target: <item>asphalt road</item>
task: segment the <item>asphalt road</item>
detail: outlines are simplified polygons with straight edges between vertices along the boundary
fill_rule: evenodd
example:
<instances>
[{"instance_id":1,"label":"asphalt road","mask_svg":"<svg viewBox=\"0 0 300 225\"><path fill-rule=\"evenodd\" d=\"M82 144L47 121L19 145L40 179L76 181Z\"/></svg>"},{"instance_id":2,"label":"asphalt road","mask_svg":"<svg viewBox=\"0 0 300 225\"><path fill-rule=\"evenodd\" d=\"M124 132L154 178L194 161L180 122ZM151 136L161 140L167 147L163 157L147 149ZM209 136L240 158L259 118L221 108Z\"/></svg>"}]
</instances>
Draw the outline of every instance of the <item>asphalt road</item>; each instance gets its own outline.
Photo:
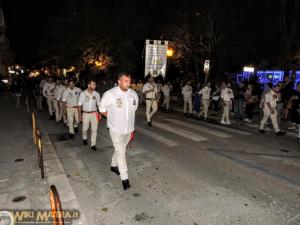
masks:
<instances>
[{"instance_id":1,"label":"asphalt road","mask_svg":"<svg viewBox=\"0 0 300 225\"><path fill-rule=\"evenodd\" d=\"M292 225L300 224L300 146L293 137L278 137L270 133L262 135L255 131L233 127L227 127L184 117L179 113L165 113L159 112L154 118L153 127L149 128L146 124L143 107L137 113L136 139L127 153L130 180L132 187L129 191L123 192L119 177L109 171L113 148L103 119L99 125L97 144L98 151L93 152L87 147L82 145L80 134L72 141L67 139L67 130L63 125L49 120L47 113L42 113L40 118L54 146L71 185L82 209L88 224L110 225L124 224L167 225L182 224L199 225Z\"/></svg>"}]
</instances>

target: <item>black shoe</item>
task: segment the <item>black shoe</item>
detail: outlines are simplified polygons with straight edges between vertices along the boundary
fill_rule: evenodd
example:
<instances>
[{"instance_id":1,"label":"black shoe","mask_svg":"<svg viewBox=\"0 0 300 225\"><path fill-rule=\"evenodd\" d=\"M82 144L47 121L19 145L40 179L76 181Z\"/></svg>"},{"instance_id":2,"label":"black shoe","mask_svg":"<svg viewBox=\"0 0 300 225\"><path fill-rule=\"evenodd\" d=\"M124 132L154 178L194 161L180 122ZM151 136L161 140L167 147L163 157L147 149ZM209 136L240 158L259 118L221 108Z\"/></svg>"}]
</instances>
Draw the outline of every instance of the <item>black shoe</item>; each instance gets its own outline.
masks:
<instances>
[{"instance_id":1,"label":"black shoe","mask_svg":"<svg viewBox=\"0 0 300 225\"><path fill-rule=\"evenodd\" d=\"M148 121L148 126L151 127L152 125L152 121L150 121L149 123Z\"/></svg>"},{"instance_id":2,"label":"black shoe","mask_svg":"<svg viewBox=\"0 0 300 225\"><path fill-rule=\"evenodd\" d=\"M74 139L74 134L69 133L71 134L69 134L69 139Z\"/></svg>"},{"instance_id":3,"label":"black shoe","mask_svg":"<svg viewBox=\"0 0 300 225\"><path fill-rule=\"evenodd\" d=\"M91 146L91 149L94 151L98 150L96 146Z\"/></svg>"},{"instance_id":4,"label":"black shoe","mask_svg":"<svg viewBox=\"0 0 300 225\"><path fill-rule=\"evenodd\" d=\"M184 116L187 116L189 114L185 113L184 112Z\"/></svg>"},{"instance_id":5,"label":"black shoe","mask_svg":"<svg viewBox=\"0 0 300 225\"><path fill-rule=\"evenodd\" d=\"M260 133L265 134L265 131L263 130L259 130Z\"/></svg>"},{"instance_id":6,"label":"black shoe","mask_svg":"<svg viewBox=\"0 0 300 225\"><path fill-rule=\"evenodd\" d=\"M87 140L83 140L83 144L86 145L88 144Z\"/></svg>"},{"instance_id":7,"label":"black shoe","mask_svg":"<svg viewBox=\"0 0 300 225\"><path fill-rule=\"evenodd\" d=\"M78 128L76 127L75 126L74 130L77 135L78 133Z\"/></svg>"},{"instance_id":8,"label":"black shoe","mask_svg":"<svg viewBox=\"0 0 300 225\"><path fill-rule=\"evenodd\" d=\"M300 138L298 136L297 140L300 144Z\"/></svg>"},{"instance_id":9,"label":"black shoe","mask_svg":"<svg viewBox=\"0 0 300 225\"><path fill-rule=\"evenodd\" d=\"M120 175L120 173L118 167L111 167L111 171L115 173L116 175Z\"/></svg>"},{"instance_id":10,"label":"black shoe","mask_svg":"<svg viewBox=\"0 0 300 225\"><path fill-rule=\"evenodd\" d=\"M286 134L286 132L280 131L276 133L277 136L281 136Z\"/></svg>"},{"instance_id":11,"label":"black shoe","mask_svg":"<svg viewBox=\"0 0 300 225\"><path fill-rule=\"evenodd\" d=\"M54 115L52 115L51 117L50 115L50 120L54 120Z\"/></svg>"},{"instance_id":12,"label":"black shoe","mask_svg":"<svg viewBox=\"0 0 300 225\"><path fill-rule=\"evenodd\" d=\"M126 190L132 187L130 185L129 183L129 180L128 179L126 180L122 180L123 189Z\"/></svg>"}]
</instances>

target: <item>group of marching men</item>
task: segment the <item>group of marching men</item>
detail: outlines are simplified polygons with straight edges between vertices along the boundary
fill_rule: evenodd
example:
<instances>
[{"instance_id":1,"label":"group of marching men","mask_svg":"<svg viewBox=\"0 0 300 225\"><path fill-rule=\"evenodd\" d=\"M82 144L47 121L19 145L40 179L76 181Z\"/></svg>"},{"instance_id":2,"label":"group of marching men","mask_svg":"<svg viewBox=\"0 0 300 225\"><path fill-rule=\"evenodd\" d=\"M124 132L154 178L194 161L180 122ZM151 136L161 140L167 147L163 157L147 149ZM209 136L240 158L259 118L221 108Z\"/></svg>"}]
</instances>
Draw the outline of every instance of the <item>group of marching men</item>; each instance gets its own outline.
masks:
<instances>
[{"instance_id":1,"label":"group of marching men","mask_svg":"<svg viewBox=\"0 0 300 225\"><path fill-rule=\"evenodd\" d=\"M91 148L93 151L97 150L96 144L98 123L101 119L101 115L107 118L107 126L115 151L112 157L111 166L111 171L120 176L124 190L130 188L128 177L128 172L125 154L128 143L131 139L135 121L135 112L138 107L138 96L135 91L130 88L131 82L131 75L126 73L121 73L118 77L118 85L105 92L100 100L100 95L96 90L96 83L93 79L87 82L87 89L83 91L75 86L75 81L71 79L62 81L58 79L54 81L53 77L48 77L46 81L41 82L40 86L43 94L47 101L50 117L53 120L55 116L57 123L62 119L68 127L70 140L74 138L75 133L78 133L78 126L82 121L82 139L84 145L88 145L87 132L91 126Z\"/></svg>"}]
</instances>

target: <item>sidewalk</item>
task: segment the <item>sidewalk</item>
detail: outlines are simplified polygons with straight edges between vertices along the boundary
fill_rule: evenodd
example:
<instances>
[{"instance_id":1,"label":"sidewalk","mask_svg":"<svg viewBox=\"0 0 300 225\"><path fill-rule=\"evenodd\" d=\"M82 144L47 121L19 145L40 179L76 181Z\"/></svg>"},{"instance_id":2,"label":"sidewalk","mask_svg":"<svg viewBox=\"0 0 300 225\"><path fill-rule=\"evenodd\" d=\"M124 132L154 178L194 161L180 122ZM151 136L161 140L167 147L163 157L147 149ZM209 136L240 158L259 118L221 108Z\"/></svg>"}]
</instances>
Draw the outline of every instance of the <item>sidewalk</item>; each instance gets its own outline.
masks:
<instances>
[{"instance_id":1,"label":"sidewalk","mask_svg":"<svg viewBox=\"0 0 300 225\"><path fill-rule=\"evenodd\" d=\"M49 191L50 185L55 185L60 196L63 210L80 209L73 191L64 172L54 149L37 118L37 125L40 129L42 134L44 158L45 170L45 178L41 179L40 170L38 166L38 162L37 150L33 143L30 118L24 103L20 108L16 109L13 97L7 93L0 93L0 103L2 107L0 119L1 144L0 151L0 203L1 206L0 211L5 210L50 210ZM83 215L79 220L75 220L72 224L85 224ZM18 198L24 201L15 202L12 200ZM20 162L15 162L16 159L20 159Z\"/></svg>"}]
</instances>

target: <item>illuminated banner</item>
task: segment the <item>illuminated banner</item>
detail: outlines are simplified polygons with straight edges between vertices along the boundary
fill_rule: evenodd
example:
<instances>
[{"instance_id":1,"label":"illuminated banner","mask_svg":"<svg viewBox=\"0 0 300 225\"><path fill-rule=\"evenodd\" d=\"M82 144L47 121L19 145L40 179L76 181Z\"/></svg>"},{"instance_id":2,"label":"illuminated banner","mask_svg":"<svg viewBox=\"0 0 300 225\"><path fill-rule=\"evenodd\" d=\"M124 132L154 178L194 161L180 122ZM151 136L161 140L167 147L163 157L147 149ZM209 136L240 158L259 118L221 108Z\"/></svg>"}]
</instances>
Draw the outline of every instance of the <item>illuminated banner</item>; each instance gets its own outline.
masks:
<instances>
[{"instance_id":1,"label":"illuminated banner","mask_svg":"<svg viewBox=\"0 0 300 225\"><path fill-rule=\"evenodd\" d=\"M168 41L153 40L153 41L150 40L146 40L146 47L145 68L145 77L148 75L153 75L151 76L156 77L160 75L164 77L166 73L167 59Z\"/></svg>"}]
</instances>

